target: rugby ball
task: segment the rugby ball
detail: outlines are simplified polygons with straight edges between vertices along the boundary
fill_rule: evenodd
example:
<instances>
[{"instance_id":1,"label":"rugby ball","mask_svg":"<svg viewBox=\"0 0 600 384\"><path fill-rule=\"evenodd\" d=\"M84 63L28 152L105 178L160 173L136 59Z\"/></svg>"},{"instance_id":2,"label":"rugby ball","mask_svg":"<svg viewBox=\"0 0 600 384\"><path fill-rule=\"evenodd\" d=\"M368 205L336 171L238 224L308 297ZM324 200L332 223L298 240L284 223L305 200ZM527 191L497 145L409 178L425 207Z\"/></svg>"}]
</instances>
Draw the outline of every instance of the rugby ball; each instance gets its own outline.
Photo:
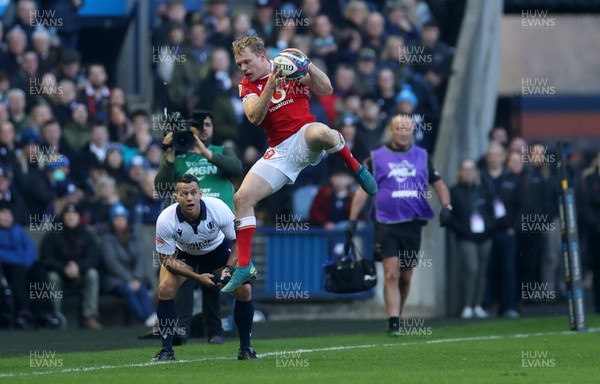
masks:
<instances>
[{"instance_id":1,"label":"rugby ball","mask_svg":"<svg viewBox=\"0 0 600 384\"><path fill-rule=\"evenodd\" d=\"M298 80L306 76L308 72L310 62L306 56L301 51L291 48L284 50L274 58L274 64L282 69L282 75L291 80Z\"/></svg>"}]
</instances>

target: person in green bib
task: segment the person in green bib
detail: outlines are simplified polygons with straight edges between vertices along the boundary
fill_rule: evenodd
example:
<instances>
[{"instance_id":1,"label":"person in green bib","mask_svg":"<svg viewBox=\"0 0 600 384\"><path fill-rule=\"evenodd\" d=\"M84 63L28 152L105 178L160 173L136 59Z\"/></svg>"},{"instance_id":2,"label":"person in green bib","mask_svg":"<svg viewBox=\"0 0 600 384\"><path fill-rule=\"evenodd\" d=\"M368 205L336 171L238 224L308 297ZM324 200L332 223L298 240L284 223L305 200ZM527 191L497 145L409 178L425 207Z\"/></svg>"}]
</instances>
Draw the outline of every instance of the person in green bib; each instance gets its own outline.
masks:
<instances>
[{"instance_id":1,"label":"person in green bib","mask_svg":"<svg viewBox=\"0 0 600 384\"><path fill-rule=\"evenodd\" d=\"M177 178L185 174L191 174L199 180L203 196L219 198L233 211L234 207L233 203L234 187L230 179L242 173L242 162L231 148L211 144L214 130L212 113L208 111L195 111L190 130L193 134L194 146L190 150L179 153L172 146L173 132L167 133L163 139L163 146L168 147L163 154L154 183L156 192L161 196L174 191ZM224 339L220 315L220 294L218 290L202 286L202 309L205 333L210 344L222 344ZM195 286L194 280L190 279L179 288L176 298L176 309L179 321L181 343L184 343L190 335L193 306L193 294ZM167 198L165 207L173 203L173 199Z\"/></svg>"}]
</instances>

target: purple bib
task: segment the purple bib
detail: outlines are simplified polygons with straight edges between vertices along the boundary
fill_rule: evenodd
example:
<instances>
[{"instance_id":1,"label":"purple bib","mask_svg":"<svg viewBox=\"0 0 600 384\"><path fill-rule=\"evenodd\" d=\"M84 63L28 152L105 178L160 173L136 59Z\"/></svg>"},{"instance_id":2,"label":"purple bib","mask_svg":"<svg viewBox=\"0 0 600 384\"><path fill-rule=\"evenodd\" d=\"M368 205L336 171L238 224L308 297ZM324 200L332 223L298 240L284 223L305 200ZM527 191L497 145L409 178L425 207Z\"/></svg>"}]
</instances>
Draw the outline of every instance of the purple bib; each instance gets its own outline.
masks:
<instances>
[{"instance_id":1,"label":"purple bib","mask_svg":"<svg viewBox=\"0 0 600 384\"><path fill-rule=\"evenodd\" d=\"M428 180L428 155L424 149L414 145L406 152L395 152L384 146L372 152L374 176L379 188L376 198L376 221L384 223L397 223L411 221L415 219L431 219L434 215L428 200L432 192L427 190Z\"/></svg>"}]
</instances>

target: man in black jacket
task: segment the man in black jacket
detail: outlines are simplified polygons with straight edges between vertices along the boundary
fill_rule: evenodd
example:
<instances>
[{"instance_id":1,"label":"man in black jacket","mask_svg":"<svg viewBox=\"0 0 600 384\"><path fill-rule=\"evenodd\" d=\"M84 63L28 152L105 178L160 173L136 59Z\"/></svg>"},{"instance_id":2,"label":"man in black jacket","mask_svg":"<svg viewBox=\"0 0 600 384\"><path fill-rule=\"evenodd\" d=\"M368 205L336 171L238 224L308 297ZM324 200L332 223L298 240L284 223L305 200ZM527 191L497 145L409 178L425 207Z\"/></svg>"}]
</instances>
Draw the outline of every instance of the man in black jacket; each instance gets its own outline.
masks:
<instances>
[{"instance_id":1,"label":"man in black jacket","mask_svg":"<svg viewBox=\"0 0 600 384\"><path fill-rule=\"evenodd\" d=\"M68 204L62 213L63 228L57 233L48 233L41 241L41 260L47 269L49 279L58 296L62 296L63 288L80 290L83 297L82 313L84 320L83 327L91 329L101 329L102 325L97 321L98 313L99 279L98 268L100 260L100 250L91 233L86 230L84 226L80 224L80 214L75 204ZM55 312L60 313L61 300L55 300Z\"/></svg>"}]
</instances>

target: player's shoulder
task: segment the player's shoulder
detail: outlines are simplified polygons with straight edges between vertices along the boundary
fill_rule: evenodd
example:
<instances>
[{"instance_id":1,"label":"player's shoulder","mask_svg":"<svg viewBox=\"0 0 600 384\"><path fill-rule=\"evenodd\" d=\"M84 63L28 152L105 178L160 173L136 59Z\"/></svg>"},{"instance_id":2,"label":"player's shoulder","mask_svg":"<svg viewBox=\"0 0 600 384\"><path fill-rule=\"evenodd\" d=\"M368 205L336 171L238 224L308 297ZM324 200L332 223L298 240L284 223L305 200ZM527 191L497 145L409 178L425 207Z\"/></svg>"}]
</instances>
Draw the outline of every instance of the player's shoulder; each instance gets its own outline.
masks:
<instances>
[{"instance_id":1,"label":"player's shoulder","mask_svg":"<svg viewBox=\"0 0 600 384\"><path fill-rule=\"evenodd\" d=\"M179 203L175 203L165 208L159 215L157 219L157 225L166 223L167 222L172 219L176 216L176 211L178 204Z\"/></svg>"}]
</instances>

